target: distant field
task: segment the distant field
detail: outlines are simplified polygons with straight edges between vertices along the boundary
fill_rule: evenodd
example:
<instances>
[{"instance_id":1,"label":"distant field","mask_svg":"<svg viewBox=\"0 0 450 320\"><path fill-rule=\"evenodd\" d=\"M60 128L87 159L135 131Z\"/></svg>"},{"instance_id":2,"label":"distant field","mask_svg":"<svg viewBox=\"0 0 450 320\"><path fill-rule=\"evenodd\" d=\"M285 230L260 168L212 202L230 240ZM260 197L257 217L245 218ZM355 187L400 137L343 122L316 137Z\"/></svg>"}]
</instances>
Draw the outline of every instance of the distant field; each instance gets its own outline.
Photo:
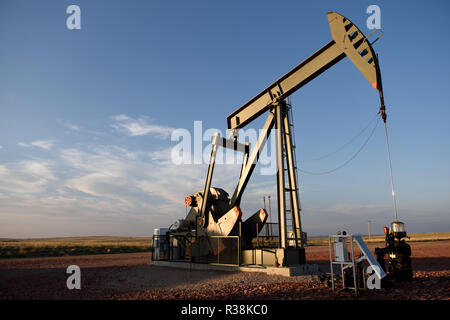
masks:
<instances>
[{"instance_id":1,"label":"distant field","mask_svg":"<svg viewBox=\"0 0 450 320\"><path fill-rule=\"evenodd\" d=\"M152 237L135 238L131 237L68 237L66 238L19 239L4 239L0 238L0 259L5 258L40 257L74 256L79 255L105 254L122 253L148 252L152 250ZM450 232L444 233L426 233L410 234L409 242L426 241L450 240ZM308 245L312 246L319 245L328 245L328 237L312 237L308 239ZM384 235L377 235L369 237L364 235L363 238L366 242L384 242Z\"/></svg>"},{"instance_id":2,"label":"distant field","mask_svg":"<svg viewBox=\"0 0 450 320\"><path fill-rule=\"evenodd\" d=\"M101 254L124 253L141 252L150 251L152 248L152 238L112 237L70 237L66 238L54 238L32 239L4 239L0 238L0 258L40 257L70 256L79 255Z\"/></svg>"},{"instance_id":3,"label":"distant field","mask_svg":"<svg viewBox=\"0 0 450 320\"><path fill-rule=\"evenodd\" d=\"M440 233L424 233L408 234L409 237L408 242L431 241L450 240L450 232L444 232ZM308 240L308 245L328 245L328 237L309 237ZM362 235L362 239L367 243L384 242L386 236L382 235L375 235L370 237Z\"/></svg>"}]
</instances>

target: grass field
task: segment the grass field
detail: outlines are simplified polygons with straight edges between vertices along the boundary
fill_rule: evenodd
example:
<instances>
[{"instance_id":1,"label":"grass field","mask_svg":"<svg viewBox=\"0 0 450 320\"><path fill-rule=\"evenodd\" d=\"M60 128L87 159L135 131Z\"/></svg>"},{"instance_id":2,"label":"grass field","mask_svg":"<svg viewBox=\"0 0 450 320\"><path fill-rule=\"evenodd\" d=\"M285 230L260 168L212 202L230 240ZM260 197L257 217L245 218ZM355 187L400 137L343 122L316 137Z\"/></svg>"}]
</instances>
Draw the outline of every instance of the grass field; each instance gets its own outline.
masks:
<instances>
[{"instance_id":1,"label":"grass field","mask_svg":"<svg viewBox=\"0 0 450 320\"><path fill-rule=\"evenodd\" d=\"M72 256L77 255L106 254L121 253L144 252L152 250L152 237L135 238L131 237L102 237L78 237L56 238L26 239L4 239L0 238L0 259L7 258L40 257ZM450 232L444 233L426 233L410 234L408 242L450 240ZM307 244L311 246L320 245L328 245L328 237L310 237ZM363 238L366 242L384 242L384 235L377 235L369 237L364 235Z\"/></svg>"},{"instance_id":2,"label":"grass field","mask_svg":"<svg viewBox=\"0 0 450 320\"><path fill-rule=\"evenodd\" d=\"M431 241L450 240L450 232L443 232L441 233L424 233L408 234L409 239L407 239L408 242ZM309 237L308 240L308 245L328 245L328 237ZM370 237L362 235L362 239L367 243L384 242L385 238L385 235L374 235Z\"/></svg>"},{"instance_id":3,"label":"grass field","mask_svg":"<svg viewBox=\"0 0 450 320\"><path fill-rule=\"evenodd\" d=\"M0 258L8 258L58 256L100 254L125 253L150 251L152 248L152 238L112 237L97 237L78 237L56 238L28 239L0 239Z\"/></svg>"}]
</instances>

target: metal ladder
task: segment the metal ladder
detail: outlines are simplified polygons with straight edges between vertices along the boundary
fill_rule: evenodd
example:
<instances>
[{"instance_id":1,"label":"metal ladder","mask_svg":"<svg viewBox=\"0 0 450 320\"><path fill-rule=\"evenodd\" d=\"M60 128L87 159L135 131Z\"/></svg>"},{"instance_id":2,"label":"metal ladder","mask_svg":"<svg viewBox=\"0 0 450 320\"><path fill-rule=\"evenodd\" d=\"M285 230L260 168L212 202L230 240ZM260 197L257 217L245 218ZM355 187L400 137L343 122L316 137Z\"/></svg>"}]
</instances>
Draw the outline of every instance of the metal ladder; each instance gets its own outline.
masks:
<instances>
[{"instance_id":1,"label":"metal ladder","mask_svg":"<svg viewBox=\"0 0 450 320\"><path fill-rule=\"evenodd\" d=\"M292 196L292 192L296 192L297 196L297 207L300 214L300 206L298 182L298 175L296 153L296 149L294 133L294 128L291 103L290 97L286 102L286 111L288 114L288 118L289 132L283 131L283 141L282 150L284 166L284 177L285 185L283 189L284 191L286 222L285 228L286 228L288 246L303 246L301 233L301 226L299 225L298 233L301 237L297 240L297 244L295 243L296 237L295 238L296 231L295 224L293 220L293 216L294 200ZM290 135L293 167L294 171L294 188L292 189L289 181L289 166L286 151L286 136Z\"/></svg>"}]
</instances>

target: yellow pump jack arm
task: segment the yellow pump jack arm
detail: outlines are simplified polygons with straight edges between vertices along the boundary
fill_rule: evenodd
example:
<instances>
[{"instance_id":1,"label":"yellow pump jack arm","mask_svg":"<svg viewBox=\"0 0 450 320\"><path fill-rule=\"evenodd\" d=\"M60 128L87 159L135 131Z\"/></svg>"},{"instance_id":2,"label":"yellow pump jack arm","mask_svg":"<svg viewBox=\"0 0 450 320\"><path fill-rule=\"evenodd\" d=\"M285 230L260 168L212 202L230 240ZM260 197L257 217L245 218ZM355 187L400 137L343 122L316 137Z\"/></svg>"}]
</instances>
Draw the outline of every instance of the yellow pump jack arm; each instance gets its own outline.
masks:
<instances>
[{"instance_id":1,"label":"yellow pump jack arm","mask_svg":"<svg viewBox=\"0 0 450 320\"><path fill-rule=\"evenodd\" d=\"M347 56L376 90L381 92L382 88L380 72L377 58L371 45L368 40L364 35L351 21L339 14L334 12L327 13L331 34L333 39L319 50L311 56L288 72L241 107L227 117L227 127L232 130L242 128L271 108L273 103L284 99Z\"/></svg>"},{"instance_id":2,"label":"yellow pump jack arm","mask_svg":"<svg viewBox=\"0 0 450 320\"><path fill-rule=\"evenodd\" d=\"M384 106L381 77L377 56L367 38L350 20L335 12L327 13L330 29L333 40L273 83L248 102L227 117L227 126L229 130L236 130L244 127L270 109L272 109L294 92L338 62L347 56L375 89L379 91L382 106ZM231 201L232 205L239 204L242 195L258 159L259 154L265 143L274 123L274 111L272 110L269 115L261 135L251 153L249 160L246 164ZM384 120L386 115L383 108L380 112Z\"/></svg>"}]
</instances>

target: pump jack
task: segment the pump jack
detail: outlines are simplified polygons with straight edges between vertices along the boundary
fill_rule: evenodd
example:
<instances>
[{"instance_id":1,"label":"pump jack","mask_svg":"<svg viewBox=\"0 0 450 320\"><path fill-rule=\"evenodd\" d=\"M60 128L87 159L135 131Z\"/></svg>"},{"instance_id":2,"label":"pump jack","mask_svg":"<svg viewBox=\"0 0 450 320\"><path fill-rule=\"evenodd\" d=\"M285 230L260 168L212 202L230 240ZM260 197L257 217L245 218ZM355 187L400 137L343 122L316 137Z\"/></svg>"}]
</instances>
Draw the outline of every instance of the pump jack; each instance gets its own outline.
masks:
<instances>
[{"instance_id":1,"label":"pump jack","mask_svg":"<svg viewBox=\"0 0 450 320\"><path fill-rule=\"evenodd\" d=\"M368 39L350 20L335 12L328 12L328 19L332 40L308 58L273 83L227 117L227 126L231 137L224 138L217 134L213 137L211 156L204 189L186 197L185 204L191 208L185 219L178 220L169 231L173 237L193 236L194 241L189 251L193 261L199 261L201 257L216 254L224 248L215 250L210 241L214 236L238 236L241 240L239 247L240 264L257 264L287 266L305 264L304 242L300 217L300 205L295 154L289 109L286 99L296 91L346 57L348 57L379 94L381 101L380 113L385 121L385 116L381 76L377 57ZM244 222L241 221L242 213L239 206L244 192L257 163L259 156L274 126L276 130L278 223L278 246L273 250L259 247L261 258L255 260L255 250L251 245L251 239L257 236L267 219L267 212L262 208ZM211 187L216 154L220 146L244 153L240 177L231 199L225 190ZM263 129L250 153L250 143L243 144L238 141L238 131L265 113L268 114ZM291 214L291 225L287 223L287 212ZM285 205L289 196L289 208Z\"/></svg>"}]
</instances>

